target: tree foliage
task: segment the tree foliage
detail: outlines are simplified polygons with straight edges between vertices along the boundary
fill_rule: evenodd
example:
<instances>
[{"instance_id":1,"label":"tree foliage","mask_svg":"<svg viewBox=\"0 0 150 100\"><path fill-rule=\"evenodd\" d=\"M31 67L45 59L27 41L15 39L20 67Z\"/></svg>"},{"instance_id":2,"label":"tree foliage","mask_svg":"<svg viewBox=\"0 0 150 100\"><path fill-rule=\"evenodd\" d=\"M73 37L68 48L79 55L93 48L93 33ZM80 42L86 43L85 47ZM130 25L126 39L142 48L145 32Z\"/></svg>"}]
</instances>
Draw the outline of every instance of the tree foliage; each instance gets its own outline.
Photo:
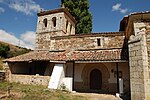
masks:
<instances>
[{"instance_id":1,"label":"tree foliage","mask_svg":"<svg viewBox=\"0 0 150 100\"><path fill-rule=\"evenodd\" d=\"M61 4L63 4L67 9L68 7L69 12L74 16L77 22L76 27L76 33L78 34L87 33L91 33L92 29L92 16L90 12L89 11L89 1L87 0L61 0Z\"/></svg>"},{"instance_id":2,"label":"tree foliage","mask_svg":"<svg viewBox=\"0 0 150 100\"><path fill-rule=\"evenodd\" d=\"M9 58L13 57L27 53L31 51L32 50L21 47L17 47L16 45L17 49L16 50L12 50L7 53L7 58Z\"/></svg>"},{"instance_id":3,"label":"tree foliage","mask_svg":"<svg viewBox=\"0 0 150 100\"><path fill-rule=\"evenodd\" d=\"M8 54L8 52L10 49L8 45L0 44L0 57L7 58Z\"/></svg>"},{"instance_id":4,"label":"tree foliage","mask_svg":"<svg viewBox=\"0 0 150 100\"><path fill-rule=\"evenodd\" d=\"M16 46L5 43L0 42L0 58L9 58L20 55L26 53L30 52L32 50L28 49L21 47Z\"/></svg>"}]
</instances>

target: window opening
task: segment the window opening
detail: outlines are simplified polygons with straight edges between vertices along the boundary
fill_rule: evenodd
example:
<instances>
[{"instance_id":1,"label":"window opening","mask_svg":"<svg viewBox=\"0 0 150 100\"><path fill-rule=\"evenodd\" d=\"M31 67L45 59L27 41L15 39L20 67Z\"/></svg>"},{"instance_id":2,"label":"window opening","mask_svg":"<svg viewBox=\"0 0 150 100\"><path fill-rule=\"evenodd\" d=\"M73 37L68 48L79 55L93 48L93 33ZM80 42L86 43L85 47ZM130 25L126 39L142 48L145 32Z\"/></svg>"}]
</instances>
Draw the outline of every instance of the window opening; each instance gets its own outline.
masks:
<instances>
[{"instance_id":1,"label":"window opening","mask_svg":"<svg viewBox=\"0 0 150 100\"><path fill-rule=\"evenodd\" d=\"M70 25L70 34L72 30L72 25Z\"/></svg>"},{"instance_id":2,"label":"window opening","mask_svg":"<svg viewBox=\"0 0 150 100\"><path fill-rule=\"evenodd\" d=\"M101 42L100 39L101 38L97 39L97 45L100 46L101 46Z\"/></svg>"},{"instance_id":3,"label":"window opening","mask_svg":"<svg viewBox=\"0 0 150 100\"><path fill-rule=\"evenodd\" d=\"M53 26L54 27L56 27L56 17L54 17L52 18Z\"/></svg>"},{"instance_id":4,"label":"window opening","mask_svg":"<svg viewBox=\"0 0 150 100\"><path fill-rule=\"evenodd\" d=\"M66 31L68 26L68 21L66 21Z\"/></svg>"},{"instance_id":5,"label":"window opening","mask_svg":"<svg viewBox=\"0 0 150 100\"><path fill-rule=\"evenodd\" d=\"M47 27L47 19L46 17L43 21L45 27Z\"/></svg>"}]
</instances>

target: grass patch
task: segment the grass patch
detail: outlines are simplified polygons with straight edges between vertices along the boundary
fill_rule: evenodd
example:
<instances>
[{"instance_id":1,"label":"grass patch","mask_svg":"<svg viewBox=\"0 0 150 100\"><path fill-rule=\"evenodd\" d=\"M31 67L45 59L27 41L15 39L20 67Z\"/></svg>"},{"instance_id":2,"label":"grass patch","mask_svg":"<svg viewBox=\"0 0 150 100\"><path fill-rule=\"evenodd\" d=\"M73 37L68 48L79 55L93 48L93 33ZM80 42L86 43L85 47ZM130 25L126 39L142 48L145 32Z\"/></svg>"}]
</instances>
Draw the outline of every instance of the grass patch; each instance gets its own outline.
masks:
<instances>
[{"instance_id":1,"label":"grass patch","mask_svg":"<svg viewBox=\"0 0 150 100\"><path fill-rule=\"evenodd\" d=\"M6 97L1 100L86 100L86 98L81 96L75 95L74 95L71 93L61 91L57 90L50 90L46 88L48 87L42 86L38 86L28 85L24 85L17 83L1 82L0 83L0 100L2 96L7 94L8 88L9 86L10 88L10 95L11 95L10 97Z\"/></svg>"}]
</instances>

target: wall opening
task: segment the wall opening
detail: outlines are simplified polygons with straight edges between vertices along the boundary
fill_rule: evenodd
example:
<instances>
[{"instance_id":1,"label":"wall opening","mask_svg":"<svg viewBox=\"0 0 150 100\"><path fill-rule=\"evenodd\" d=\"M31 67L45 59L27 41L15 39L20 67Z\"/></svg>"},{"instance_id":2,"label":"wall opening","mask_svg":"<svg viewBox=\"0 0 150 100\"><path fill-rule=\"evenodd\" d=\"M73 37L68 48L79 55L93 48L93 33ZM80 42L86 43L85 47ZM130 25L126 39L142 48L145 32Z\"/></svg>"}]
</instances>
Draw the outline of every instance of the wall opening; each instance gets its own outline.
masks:
<instances>
[{"instance_id":1,"label":"wall opening","mask_svg":"<svg viewBox=\"0 0 150 100\"><path fill-rule=\"evenodd\" d=\"M102 86L102 75L101 71L97 69L93 69L90 73L90 89L96 90L100 90Z\"/></svg>"},{"instance_id":2,"label":"wall opening","mask_svg":"<svg viewBox=\"0 0 150 100\"><path fill-rule=\"evenodd\" d=\"M97 45L100 46L101 46L101 39L99 37L97 40Z\"/></svg>"},{"instance_id":3,"label":"wall opening","mask_svg":"<svg viewBox=\"0 0 150 100\"><path fill-rule=\"evenodd\" d=\"M70 34L72 31L72 25L70 25Z\"/></svg>"},{"instance_id":4,"label":"wall opening","mask_svg":"<svg viewBox=\"0 0 150 100\"><path fill-rule=\"evenodd\" d=\"M33 61L35 62L27 63L29 62L17 63L9 64L11 73L13 74L28 75L34 75L38 74L42 76L50 76L52 72L53 68L52 69L48 61Z\"/></svg>"},{"instance_id":5,"label":"wall opening","mask_svg":"<svg viewBox=\"0 0 150 100\"><path fill-rule=\"evenodd\" d=\"M46 17L43 21L45 27L47 27L47 19Z\"/></svg>"},{"instance_id":6,"label":"wall opening","mask_svg":"<svg viewBox=\"0 0 150 100\"><path fill-rule=\"evenodd\" d=\"M54 17L52 18L53 26L54 27L56 27L56 17Z\"/></svg>"},{"instance_id":7,"label":"wall opening","mask_svg":"<svg viewBox=\"0 0 150 100\"><path fill-rule=\"evenodd\" d=\"M68 19L66 22L66 33L67 31L68 23Z\"/></svg>"},{"instance_id":8,"label":"wall opening","mask_svg":"<svg viewBox=\"0 0 150 100\"><path fill-rule=\"evenodd\" d=\"M84 66L84 67L82 71L81 77L83 81L84 82L81 84L85 84L81 86L84 88L82 89L89 89L87 90L91 89L90 86L90 81L91 83L90 76L91 72L95 69L99 70L101 73L101 77L102 75L101 81L102 81L100 90L107 90L106 86L107 87L109 88L109 86L108 82L109 84L108 80L110 77L109 71L108 70L106 66L102 63L91 63L93 64L90 63L85 65Z\"/></svg>"}]
</instances>

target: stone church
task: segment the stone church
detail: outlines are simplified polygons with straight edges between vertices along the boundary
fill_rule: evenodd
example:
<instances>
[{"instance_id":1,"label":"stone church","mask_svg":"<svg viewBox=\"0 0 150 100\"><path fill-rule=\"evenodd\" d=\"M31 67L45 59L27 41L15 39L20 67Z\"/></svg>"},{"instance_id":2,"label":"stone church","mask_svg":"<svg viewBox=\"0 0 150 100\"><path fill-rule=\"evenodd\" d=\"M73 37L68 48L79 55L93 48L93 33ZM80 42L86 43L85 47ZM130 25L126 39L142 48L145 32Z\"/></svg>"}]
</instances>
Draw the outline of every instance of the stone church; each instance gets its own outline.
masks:
<instances>
[{"instance_id":1,"label":"stone church","mask_svg":"<svg viewBox=\"0 0 150 100\"><path fill-rule=\"evenodd\" d=\"M4 60L4 65L6 72L7 80L11 82L17 82L25 84L29 84L46 85L51 89L59 89L64 88L70 91L79 91L88 92L99 91L107 93L120 93L122 90L122 93L127 93L131 92L131 100L150 100L150 12L133 13L129 15L124 17L120 23L120 30L117 32L103 32L97 33L79 34L75 34L75 27L76 21L66 8L60 8L54 10L44 11L37 13L38 17L36 33L36 47L34 51L15 57Z\"/></svg>"}]
</instances>

